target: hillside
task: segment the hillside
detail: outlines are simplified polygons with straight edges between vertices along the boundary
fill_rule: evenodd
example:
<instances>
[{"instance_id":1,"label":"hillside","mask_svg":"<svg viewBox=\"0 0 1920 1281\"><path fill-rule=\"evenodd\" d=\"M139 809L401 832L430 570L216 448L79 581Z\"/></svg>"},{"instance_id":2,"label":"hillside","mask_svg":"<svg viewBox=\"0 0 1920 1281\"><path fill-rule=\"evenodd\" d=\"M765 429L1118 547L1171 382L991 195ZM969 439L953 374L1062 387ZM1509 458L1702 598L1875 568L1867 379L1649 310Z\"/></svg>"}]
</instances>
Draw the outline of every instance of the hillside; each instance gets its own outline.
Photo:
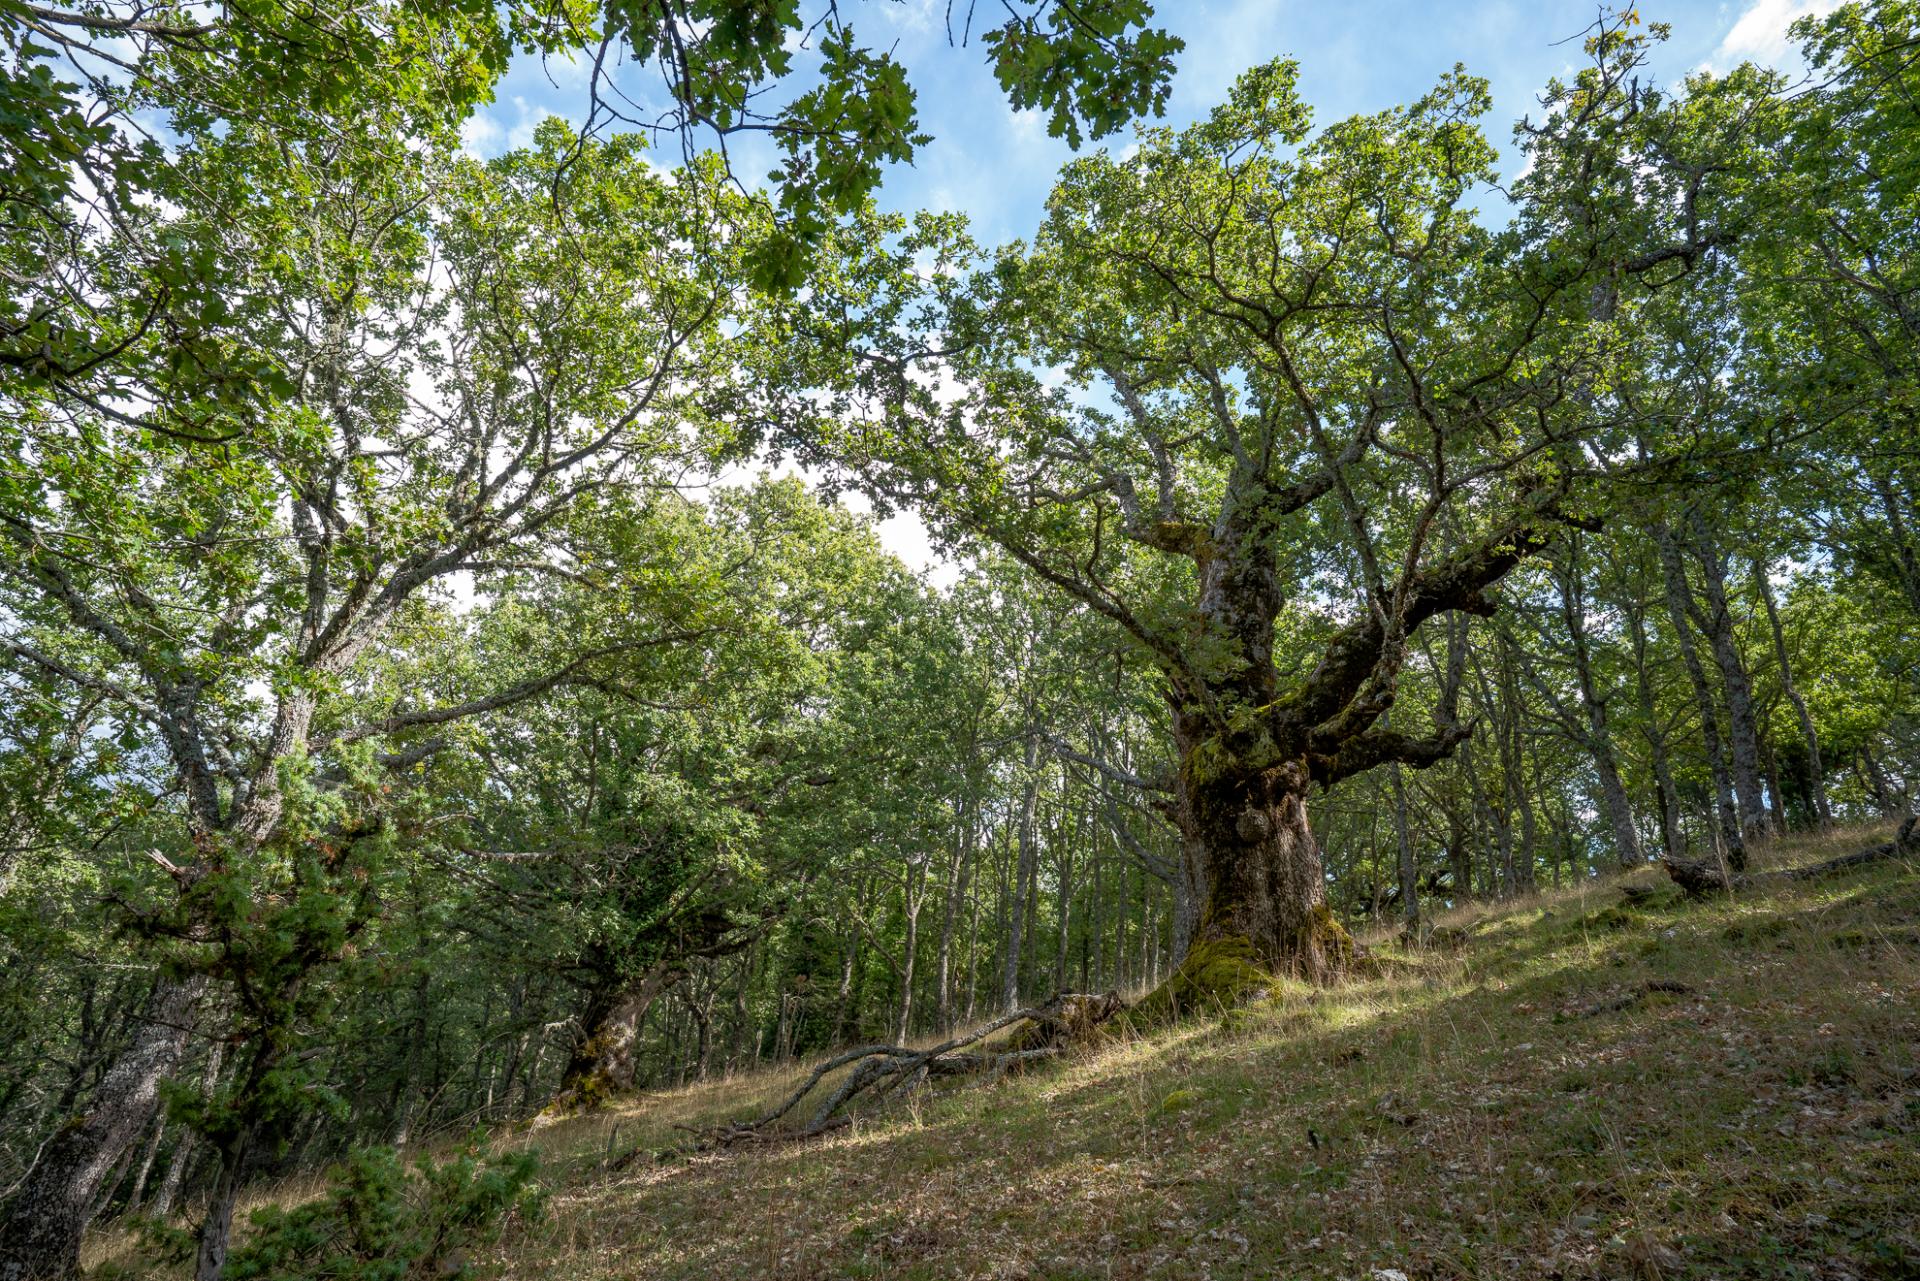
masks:
<instances>
[{"instance_id":1,"label":"hillside","mask_svg":"<svg viewBox=\"0 0 1920 1281\"><path fill-rule=\"evenodd\" d=\"M1920 1273L1920 874L1898 863L1697 905L1678 900L1649 869L1625 882L1657 888L1652 903L1627 905L1619 881L1598 881L1524 902L1457 912L1447 921L1460 945L1403 960L1383 947L1379 974L1322 993L1288 987L1271 1001L993 1086L913 1099L820 1142L677 1156L689 1126L752 1113L795 1076L757 1076L647 1097L514 1139L540 1148L554 1192L545 1223L515 1232L495 1261L504 1277L1384 1277L1897 1278ZM1857 847L1868 833L1775 846L1770 862L1799 863Z\"/></svg>"}]
</instances>

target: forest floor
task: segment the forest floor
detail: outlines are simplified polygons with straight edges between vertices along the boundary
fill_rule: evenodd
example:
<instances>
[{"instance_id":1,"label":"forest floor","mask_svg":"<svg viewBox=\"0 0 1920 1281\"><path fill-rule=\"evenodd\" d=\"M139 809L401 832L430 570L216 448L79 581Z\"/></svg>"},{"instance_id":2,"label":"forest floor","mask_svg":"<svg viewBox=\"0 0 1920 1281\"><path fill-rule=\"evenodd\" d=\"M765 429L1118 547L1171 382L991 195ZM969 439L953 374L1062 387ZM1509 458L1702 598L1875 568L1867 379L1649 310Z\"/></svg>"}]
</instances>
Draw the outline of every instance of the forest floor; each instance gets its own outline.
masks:
<instances>
[{"instance_id":1,"label":"forest floor","mask_svg":"<svg viewBox=\"0 0 1920 1281\"><path fill-rule=\"evenodd\" d=\"M695 1126L751 1116L801 1078L798 1069L653 1094L509 1140L541 1149L553 1193L543 1222L514 1230L490 1262L507 1278L1360 1278L1920 1278L1920 868L1891 861L1824 881L1781 883L1700 904L1667 893L1659 869L1447 915L1458 945L1407 957L1382 944L1382 973L1319 992L1288 986L1268 1002L997 1083L906 1100L819 1141L666 1157ZM1884 837L1854 832L1775 845L1772 866L1812 862ZM1649 904L1625 903L1627 884L1660 889Z\"/></svg>"}]
</instances>

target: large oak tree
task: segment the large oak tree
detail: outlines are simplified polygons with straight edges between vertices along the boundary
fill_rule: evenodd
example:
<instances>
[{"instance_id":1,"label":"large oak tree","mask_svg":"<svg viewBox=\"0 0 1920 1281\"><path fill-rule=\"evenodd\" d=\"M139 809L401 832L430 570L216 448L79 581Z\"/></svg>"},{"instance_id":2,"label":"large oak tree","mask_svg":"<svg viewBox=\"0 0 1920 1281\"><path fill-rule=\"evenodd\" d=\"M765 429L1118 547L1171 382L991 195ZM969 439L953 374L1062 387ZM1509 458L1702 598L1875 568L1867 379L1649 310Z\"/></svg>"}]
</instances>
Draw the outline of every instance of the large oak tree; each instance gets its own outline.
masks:
<instances>
[{"instance_id":1,"label":"large oak tree","mask_svg":"<svg viewBox=\"0 0 1920 1281\"><path fill-rule=\"evenodd\" d=\"M1251 70L1210 118L1184 131L1145 130L1137 147L1068 166L1037 237L973 273L953 228L927 220L900 244L892 269L912 285L889 292L876 268L815 305L829 334L880 333L844 403L840 445L887 497L918 504L955 537L987 539L1127 633L1160 669L1172 715L1172 766L1159 781L1199 899L1195 946L1240 952L1263 966L1319 977L1337 970L1349 943L1325 905L1325 873L1307 813L1310 791L1391 762L1421 768L1446 758L1471 730L1445 714L1428 726L1388 718L1421 625L1441 614L1494 612L1500 579L1572 524L1592 523L1597 481L1623 456L1622 415L1607 378L1633 340L1625 321L1645 292L1706 259L1730 234L1713 221L1716 170L1693 155L1645 145L1675 128L1672 110L1632 80L1644 46L1627 19L1592 33L1593 67L1548 91L1546 120L1521 131L1533 166L1504 204L1479 120L1489 108L1485 84L1456 70L1413 105L1313 129L1286 61Z\"/></svg>"}]
</instances>

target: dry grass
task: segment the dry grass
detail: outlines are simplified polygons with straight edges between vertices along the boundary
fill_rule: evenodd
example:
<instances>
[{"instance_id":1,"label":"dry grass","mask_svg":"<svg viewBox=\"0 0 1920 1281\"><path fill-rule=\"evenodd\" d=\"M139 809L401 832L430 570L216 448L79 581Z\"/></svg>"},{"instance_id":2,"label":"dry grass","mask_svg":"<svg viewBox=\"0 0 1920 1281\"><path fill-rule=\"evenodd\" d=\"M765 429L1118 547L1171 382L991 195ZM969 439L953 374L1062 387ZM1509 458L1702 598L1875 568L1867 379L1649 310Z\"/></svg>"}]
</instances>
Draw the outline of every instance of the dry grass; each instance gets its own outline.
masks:
<instances>
[{"instance_id":1,"label":"dry grass","mask_svg":"<svg viewBox=\"0 0 1920 1281\"><path fill-rule=\"evenodd\" d=\"M643 1160L612 1171L607 1155L676 1147L688 1126L754 1113L800 1078L800 1069L637 1098L612 1111L506 1139L542 1149L554 1194L546 1222L518 1231L489 1263L509 1278L1120 1277L1455 1277L1918 1278L1920 1263L1920 874L1891 862L1851 875L1690 905L1673 896L1625 908L1616 880L1448 914L1465 946L1388 961L1380 975L1324 992L1283 991L1276 1001L985 1088L917 1097L815 1144ZM1777 846L1774 861L1799 864L1854 849L1878 835L1858 831ZM1631 879L1659 886L1654 868Z\"/></svg>"}]
</instances>

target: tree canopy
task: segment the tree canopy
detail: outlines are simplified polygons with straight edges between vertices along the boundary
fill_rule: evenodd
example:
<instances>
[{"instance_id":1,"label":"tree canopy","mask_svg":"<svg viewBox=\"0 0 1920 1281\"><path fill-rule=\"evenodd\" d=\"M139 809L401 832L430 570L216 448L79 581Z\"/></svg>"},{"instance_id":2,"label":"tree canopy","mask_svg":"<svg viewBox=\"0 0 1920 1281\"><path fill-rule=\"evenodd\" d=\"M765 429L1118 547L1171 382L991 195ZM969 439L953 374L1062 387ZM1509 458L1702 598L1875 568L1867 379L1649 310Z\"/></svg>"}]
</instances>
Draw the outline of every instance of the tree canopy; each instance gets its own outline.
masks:
<instances>
[{"instance_id":1,"label":"tree canopy","mask_svg":"<svg viewBox=\"0 0 1920 1281\"><path fill-rule=\"evenodd\" d=\"M1659 87L1647 68L1666 30L1608 11L1513 135L1524 173L1500 179L1488 82L1457 66L1409 104L1317 122L1288 59L1258 64L1192 123L1158 126L1179 44L1138 0L951 8L955 44L978 39L1008 100L1078 148L1134 125L1131 141L1068 162L1028 239L984 245L959 213L882 213L881 180L924 145L907 71L834 4L199 6L1 1L0 138L0 871L0 1281L72 1275L90 1224L192 1210L196 1275L255 1275L366 1197L479 1222L522 1205L522 1166L428 1166L415 1181L378 1152L603 1105L614 1094L814 1057L845 1073L808 1133L857 1096L1038 1060L1079 1019L1141 1028L1293 979L1320 983L1432 942L1437 911L1658 863L1690 894L1740 890L1781 835L1904 816L1920 783L1920 367L1915 358L1919 12L1909 0L1856 2L1795 26L1810 75L1748 65ZM489 160L462 149L460 130L516 57L587 67L579 112ZM351 1194L269 1221L233 1255L233 1208L255 1181L353 1152ZM923 520L944 563L918 573L887 549L884 518ZM744 133L767 134L779 169L740 173Z\"/></svg>"}]
</instances>

